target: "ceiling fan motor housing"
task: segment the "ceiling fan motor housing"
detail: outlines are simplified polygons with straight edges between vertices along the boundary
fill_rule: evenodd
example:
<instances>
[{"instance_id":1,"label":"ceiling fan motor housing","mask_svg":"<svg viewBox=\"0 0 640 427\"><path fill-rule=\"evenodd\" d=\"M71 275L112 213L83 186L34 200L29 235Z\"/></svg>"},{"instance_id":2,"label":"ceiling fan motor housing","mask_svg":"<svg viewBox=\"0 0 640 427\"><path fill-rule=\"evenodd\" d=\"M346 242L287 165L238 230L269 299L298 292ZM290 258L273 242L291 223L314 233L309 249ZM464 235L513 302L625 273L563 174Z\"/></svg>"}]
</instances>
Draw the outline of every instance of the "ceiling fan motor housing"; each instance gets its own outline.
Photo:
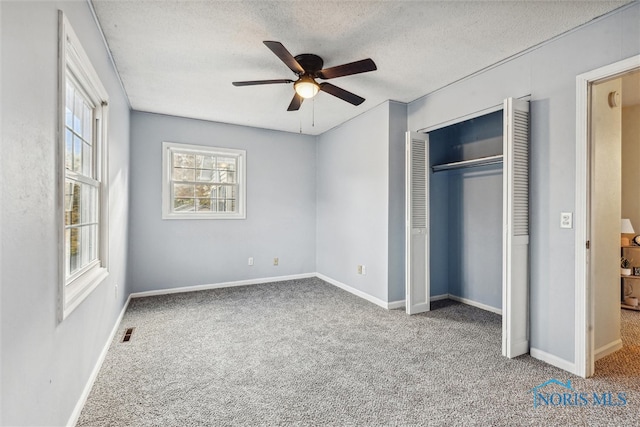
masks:
<instances>
[{"instance_id":1,"label":"ceiling fan motor housing","mask_svg":"<svg viewBox=\"0 0 640 427\"><path fill-rule=\"evenodd\" d=\"M305 71L305 73L317 78L316 73L323 69L323 62L322 58L317 55L305 53L306 54L301 54L294 57L296 60Z\"/></svg>"}]
</instances>

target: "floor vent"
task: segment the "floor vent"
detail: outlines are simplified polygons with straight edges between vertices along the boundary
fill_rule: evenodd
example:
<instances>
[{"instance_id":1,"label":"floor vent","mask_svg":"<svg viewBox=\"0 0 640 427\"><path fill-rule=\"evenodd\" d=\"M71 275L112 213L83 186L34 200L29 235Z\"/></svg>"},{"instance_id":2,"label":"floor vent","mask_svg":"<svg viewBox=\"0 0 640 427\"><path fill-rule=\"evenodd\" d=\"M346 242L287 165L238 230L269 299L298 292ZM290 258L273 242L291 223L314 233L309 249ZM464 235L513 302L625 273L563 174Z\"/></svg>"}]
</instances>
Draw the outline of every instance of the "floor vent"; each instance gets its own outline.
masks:
<instances>
[{"instance_id":1,"label":"floor vent","mask_svg":"<svg viewBox=\"0 0 640 427\"><path fill-rule=\"evenodd\" d=\"M122 342L126 342L130 341L132 335L135 328L131 327L133 328L127 328L122 339Z\"/></svg>"}]
</instances>

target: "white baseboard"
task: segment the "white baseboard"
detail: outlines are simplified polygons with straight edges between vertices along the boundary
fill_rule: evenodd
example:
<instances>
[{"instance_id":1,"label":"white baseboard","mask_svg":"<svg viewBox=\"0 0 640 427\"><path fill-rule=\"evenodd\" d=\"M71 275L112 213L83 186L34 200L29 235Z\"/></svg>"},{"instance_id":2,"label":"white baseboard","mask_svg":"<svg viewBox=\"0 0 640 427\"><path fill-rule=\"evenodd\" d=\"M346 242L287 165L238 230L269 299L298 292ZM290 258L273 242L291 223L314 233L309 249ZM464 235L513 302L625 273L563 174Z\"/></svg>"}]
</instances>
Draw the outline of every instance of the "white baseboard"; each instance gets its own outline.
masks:
<instances>
[{"instance_id":1,"label":"white baseboard","mask_svg":"<svg viewBox=\"0 0 640 427\"><path fill-rule=\"evenodd\" d=\"M397 300L399 301L394 301L387 303L387 307L389 310L396 309L401 309L405 308L405 300Z\"/></svg>"},{"instance_id":2,"label":"white baseboard","mask_svg":"<svg viewBox=\"0 0 640 427\"><path fill-rule=\"evenodd\" d=\"M622 340L619 339L599 348L594 351L594 361L598 360L621 349L623 346Z\"/></svg>"},{"instance_id":3,"label":"white baseboard","mask_svg":"<svg viewBox=\"0 0 640 427\"><path fill-rule=\"evenodd\" d=\"M549 364L574 374L576 374L576 368L575 363L568 361L556 356L541 350L531 347L529 351L531 357L535 358Z\"/></svg>"},{"instance_id":4,"label":"white baseboard","mask_svg":"<svg viewBox=\"0 0 640 427\"><path fill-rule=\"evenodd\" d=\"M386 309L390 309L389 303L350 286L331 278L320 273L315 274L316 277L344 290L366 300Z\"/></svg>"},{"instance_id":5,"label":"white baseboard","mask_svg":"<svg viewBox=\"0 0 640 427\"><path fill-rule=\"evenodd\" d=\"M93 369L81 395L76 404L66 425L69 426L75 426L92 388L108 352L111 343L120 326L122 320L131 300L131 295L129 295L118 317Z\"/></svg>"},{"instance_id":6,"label":"white baseboard","mask_svg":"<svg viewBox=\"0 0 640 427\"><path fill-rule=\"evenodd\" d=\"M442 294L429 297L431 302L450 299L469 305L499 314L502 314L501 310L467 299L448 294ZM406 304L406 300L401 300L385 303L380 300L382 304L372 301L378 305L383 306L390 310L393 309L398 309L405 308ZM333 279L330 279L323 275L318 273L316 276L326 281L365 299L368 299L356 292L360 292L362 291L351 292L351 290L345 288L354 289L345 284L337 285Z\"/></svg>"},{"instance_id":7,"label":"white baseboard","mask_svg":"<svg viewBox=\"0 0 640 427\"><path fill-rule=\"evenodd\" d=\"M137 292L130 294L131 298L136 298L171 294L176 293L190 292L213 289L232 287L251 285L268 283L307 278L316 277L317 273L306 273L300 274L265 278L242 280L238 281L209 284L164 289L149 291Z\"/></svg>"},{"instance_id":8,"label":"white baseboard","mask_svg":"<svg viewBox=\"0 0 640 427\"><path fill-rule=\"evenodd\" d=\"M465 298L460 297L450 294L448 296L449 299L463 303L472 306L488 311L501 315L502 315L502 310L485 304L481 303Z\"/></svg>"}]
</instances>

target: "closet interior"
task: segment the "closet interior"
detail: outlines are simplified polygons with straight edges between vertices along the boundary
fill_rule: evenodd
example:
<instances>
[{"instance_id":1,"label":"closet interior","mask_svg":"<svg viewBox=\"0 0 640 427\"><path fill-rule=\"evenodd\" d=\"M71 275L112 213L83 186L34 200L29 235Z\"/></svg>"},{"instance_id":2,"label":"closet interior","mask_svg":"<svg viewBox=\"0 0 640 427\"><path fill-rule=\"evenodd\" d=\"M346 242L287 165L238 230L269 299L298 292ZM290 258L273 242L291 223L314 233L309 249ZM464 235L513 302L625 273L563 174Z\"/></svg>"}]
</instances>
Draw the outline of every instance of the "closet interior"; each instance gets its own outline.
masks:
<instances>
[{"instance_id":1,"label":"closet interior","mask_svg":"<svg viewBox=\"0 0 640 427\"><path fill-rule=\"evenodd\" d=\"M502 314L503 223L503 110L491 113L429 132L429 175L428 186L430 213L429 223L430 235L429 267L431 300L450 298L497 313Z\"/></svg>"},{"instance_id":2,"label":"closet interior","mask_svg":"<svg viewBox=\"0 0 640 427\"><path fill-rule=\"evenodd\" d=\"M511 358L528 352L529 288L529 101L522 99L506 98L501 108L448 126L441 126L418 132L408 132L406 136L405 211L406 264L405 269L405 309L409 316L429 311L431 300L449 298L502 315L502 351L504 356Z\"/></svg>"}]
</instances>

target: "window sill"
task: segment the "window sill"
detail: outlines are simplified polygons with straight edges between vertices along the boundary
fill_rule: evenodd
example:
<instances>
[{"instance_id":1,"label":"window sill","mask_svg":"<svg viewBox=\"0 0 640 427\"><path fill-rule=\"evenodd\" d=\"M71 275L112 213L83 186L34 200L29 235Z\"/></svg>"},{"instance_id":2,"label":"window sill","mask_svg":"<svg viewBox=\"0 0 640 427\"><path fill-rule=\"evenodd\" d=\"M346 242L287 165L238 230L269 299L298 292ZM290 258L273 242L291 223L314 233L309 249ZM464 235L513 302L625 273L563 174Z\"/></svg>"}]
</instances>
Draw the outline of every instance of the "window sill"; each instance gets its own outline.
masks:
<instances>
[{"instance_id":1,"label":"window sill","mask_svg":"<svg viewBox=\"0 0 640 427\"><path fill-rule=\"evenodd\" d=\"M166 213L162 215L162 220L183 219L196 219L194 220L210 219L223 220L228 219L233 220L242 219L246 219L246 214L242 213L230 214L221 214L199 213Z\"/></svg>"},{"instance_id":2,"label":"window sill","mask_svg":"<svg viewBox=\"0 0 640 427\"><path fill-rule=\"evenodd\" d=\"M102 267L95 267L65 286L64 293L64 300L60 318L61 321L65 319L75 308L79 306L82 301L88 297L95 288L107 278L109 274L107 269Z\"/></svg>"}]
</instances>

